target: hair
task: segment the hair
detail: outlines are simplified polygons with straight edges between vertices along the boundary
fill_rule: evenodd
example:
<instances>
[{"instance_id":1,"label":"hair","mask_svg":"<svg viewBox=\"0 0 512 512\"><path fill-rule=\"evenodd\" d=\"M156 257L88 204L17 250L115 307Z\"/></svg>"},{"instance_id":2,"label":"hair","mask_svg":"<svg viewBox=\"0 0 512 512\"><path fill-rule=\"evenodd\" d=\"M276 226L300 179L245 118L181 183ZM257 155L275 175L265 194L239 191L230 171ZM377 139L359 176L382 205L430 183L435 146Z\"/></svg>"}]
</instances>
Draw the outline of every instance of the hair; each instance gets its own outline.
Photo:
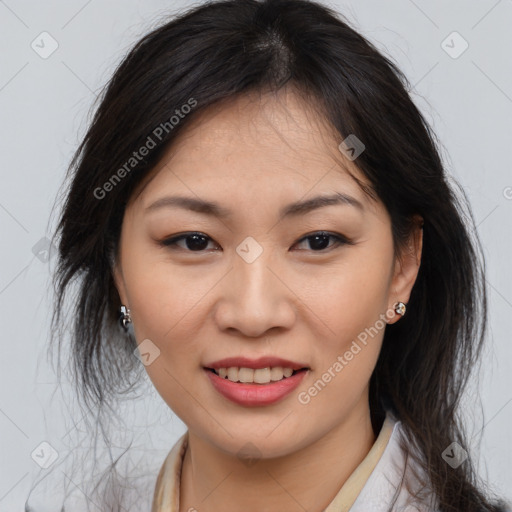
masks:
<instances>
[{"instance_id":1,"label":"hair","mask_svg":"<svg viewBox=\"0 0 512 512\"><path fill-rule=\"evenodd\" d=\"M453 441L466 448L468 444L459 407L470 376L479 362L487 327L487 301L484 258L464 191L459 198L449 181L440 156L440 143L409 95L411 85L395 63L355 30L341 15L321 4L305 0L221 0L197 5L146 34L125 56L101 94L91 123L68 168L69 185L55 236L59 256L54 282L56 296L51 328L62 347L65 299L72 284L76 284L70 338L75 389L88 409L99 414L114 409L117 400L141 380L141 365L132 354L137 345L132 332L124 333L119 329L120 298L113 281L112 266L115 260L125 207L146 175L158 165L165 151L202 110L251 92L274 92L291 85L343 139L355 133L367 148L354 162L371 184L364 192L382 201L390 215L396 257L404 250L417 214L423 218L423 246L420 269L403 319L386 327L380 354L370 381L370 407L373 425L378 425L387 411L401 421L407 442L402 447L424 471L423 486L433 488L440 511L500 511L505 503L491 501L489 490L479 478L472 457L454 470L440 456ZM135 150L146 144L150 136L155 147L126 167ZM168 121L186 104L195 107L183 110L178 123ZM121 504L113 504L109 510L122 510Z\"/></svg>"}]
</instances>

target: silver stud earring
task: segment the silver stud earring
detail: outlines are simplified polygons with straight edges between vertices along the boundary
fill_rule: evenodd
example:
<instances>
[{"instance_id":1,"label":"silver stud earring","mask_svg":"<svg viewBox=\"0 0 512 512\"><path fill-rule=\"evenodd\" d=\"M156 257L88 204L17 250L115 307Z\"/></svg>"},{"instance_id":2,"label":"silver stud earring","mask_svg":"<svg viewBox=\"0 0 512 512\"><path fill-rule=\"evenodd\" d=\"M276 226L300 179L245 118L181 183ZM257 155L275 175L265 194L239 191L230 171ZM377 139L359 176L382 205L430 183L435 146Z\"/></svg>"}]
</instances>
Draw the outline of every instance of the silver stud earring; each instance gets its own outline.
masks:
<instances>
[{"instance_id":1,"label":"silver stud earring","mask_svg":"<svg viewBox=\"0 0 512 512\"><path fill-rule=\"evenodd\" d=\"M395 311L396 313L401 315L403 317L406 311L406 306L403 302L399 302L395 304Z\"/></svg>"},{"instance_id":2,"label":"silver stud earring","mask_svg":"<svg viewBox=\"0 0 512 512\"><path fill-rule=\"evenodd\" d=\"M127 325L132 322L130 314L130 309L123 305L121 305L120 310L121 314L120 319L120 324L122 328L126 331L128 331L128 329Z\"/></svg>"}]
</instances>

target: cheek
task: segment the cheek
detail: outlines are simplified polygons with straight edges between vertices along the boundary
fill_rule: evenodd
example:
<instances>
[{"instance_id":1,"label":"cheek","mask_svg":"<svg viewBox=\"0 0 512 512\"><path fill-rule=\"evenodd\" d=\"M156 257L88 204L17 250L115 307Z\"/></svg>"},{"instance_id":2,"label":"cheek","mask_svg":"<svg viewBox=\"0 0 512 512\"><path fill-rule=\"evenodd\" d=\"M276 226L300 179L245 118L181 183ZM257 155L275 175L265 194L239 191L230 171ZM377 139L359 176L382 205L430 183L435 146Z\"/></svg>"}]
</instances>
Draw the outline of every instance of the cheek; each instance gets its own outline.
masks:
<instances>
[{"instance_id":1,"label":"cheek","mask_svg":"<svg viewBox=\"0 0 512 512\"><path fill-rule=\"evenodd\" d=\"M322 391L311 390L313 394L318 392L317 404L327 407L329 403L349 404L356 402L366 388L378 358L386 325L386 313L388 300L390 273L392 258L391 247L388 252L384 251L386 257L376 256L374 251L361 251L352 258L346 258L341 265L328 275L316 275L317 279L312 279L305 299L326 328L321 330L326 334L317 338L316 346L317 364L315 379L319 379L317 388Z\"/></svg>"},{"instance_id":2,"label":"cheek","mask_svg":"<svg viewBox=\"0 0 512 512\"><path fill-rule=\"evenodd\" d=\"M210 269L201 271L192 266L180 268L171 264L164 254L158 257L135 251L127 251L123 266L128 292L134 331L137 343L150 339L160 352L160 357L145 368L155 387L172 407L180 408L179 401L183 394L182 383L186 381L193 370L199 367L204 336L200 332L203 328L208 311L208 296L218 279L218 275Z\"/></svg>"},{"instance_id":3,"label":"cheek","mask_svg":"<svg viewBox=\"0 0 512 512\"><path fill-rule=\"evenodd\" d=\"M316 274L304 277L301 296L304 302L322 321L325 326L325 340L339 347L341 342L348 343L366 328L371 328L387 309L389 290L391 259L367 255L360 251L327 272L321 268Z\"/></svg>"},{"instance_id":4,"label":"cheek","mask_svg":"<svg viewBox=\"0 0 512 512\"><path fill-rule=\"evenodd\" d=\"M197 278L191 279L171 266L168 261L149 259L147 255L128 250L123 261L123 267L131 309L134 332L138 344L149 339L160 353L145 369L154 387L169 407L183 419L188 419L187 411L190 407L190 396L188 390L193 388L193 384L189 380L193 368L198 367L199 341L201 337L198 333L202 323L197 321L197 315L201 314L202 303L201 299L214 284Z\"/></svg>"},{"instance_id":5,"label":"cheek","mask_svg":"<svg viewBox=\"0 0 512 512\"><path fill-rule=\"evenodd\" d=\"M127 250L127 256L124 260L123 265L125 277L135 330L145 337L153 337L163 340L170 336L173 331L190 325L188 317L211 286L212 276L205 275L203 280L191 267L184 270L171 264L163 252L156 255L153 248L153 252L148 252L133 250Z\"/></svg>"},{"instance_id":6,"label":"cheek","mask_svg":"<svg viewBox=\"0 0 512 512\"><path fill-rule=\"evenodd\" d=\"M314 377L311 382L312 386L306 389L301 403L310 399L314 407L321 411L333 421L337 418L345 416L364 396L379 355L386 326L385 312L386 308L386 293L382 286L362 286L353 276L344 282L346 294L338 289L331 289L329 296L322 298L323 308L319 309L323 323L329 327L327 336L318 337L316 343Z\"/></svg>"}]
</instances>

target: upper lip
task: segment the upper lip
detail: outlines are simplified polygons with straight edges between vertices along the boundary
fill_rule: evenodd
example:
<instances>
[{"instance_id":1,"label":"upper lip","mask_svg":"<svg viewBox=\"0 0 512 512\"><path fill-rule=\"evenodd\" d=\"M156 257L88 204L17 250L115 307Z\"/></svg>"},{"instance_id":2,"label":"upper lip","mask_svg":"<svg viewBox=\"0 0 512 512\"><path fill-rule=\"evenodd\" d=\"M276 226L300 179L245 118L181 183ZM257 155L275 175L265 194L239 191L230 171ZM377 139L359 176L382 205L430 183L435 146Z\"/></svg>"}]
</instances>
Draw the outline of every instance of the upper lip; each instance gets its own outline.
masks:
<instances>
[{"instance_id":1,"label":"upper lip","mask_svg":"<svg viewBox=\"0 0 512 512\"><path fill-rule=\"evenodd\" d=\"M222 368L236 367L240 368L242 367L246 368L259 369L270 367L277 367L290 368L294 370L298 370L309 367L305 364L271 356L265 356L257 359L251 359L243 357L232 357L226 358L209 363L205 365L205 368L217 369Z\"/></svg>"}]
</instances>

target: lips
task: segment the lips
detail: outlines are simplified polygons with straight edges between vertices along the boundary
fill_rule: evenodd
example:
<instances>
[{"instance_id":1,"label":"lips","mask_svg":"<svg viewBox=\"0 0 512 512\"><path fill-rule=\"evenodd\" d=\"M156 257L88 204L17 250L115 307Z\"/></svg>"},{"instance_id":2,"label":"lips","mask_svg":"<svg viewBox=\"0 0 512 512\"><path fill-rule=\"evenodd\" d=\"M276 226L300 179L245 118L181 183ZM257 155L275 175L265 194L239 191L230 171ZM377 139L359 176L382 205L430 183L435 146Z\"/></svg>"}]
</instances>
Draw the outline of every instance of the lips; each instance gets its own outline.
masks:
<instances>
[{"instance_id":1,"label":"lips","mask_svg":"<svg viewBox=\"0 0 512 512\"><path fill-rule=\"evenodd\" d=\"M294 372L292 376L285 378L281 380L265 384L233 382L219 376L212 370L203 369L204 373L214 389L227 400L238 405L246 407L259 407L268 406L275 404L289 396L301 383L307 376L309 372L307 370Z\"/></svg>"},{"instance_id":2,"label":"lips","mask_svg":"<svg viewBox=\"0 0 512 512\"><path fill-rule=\"evenodd\" d=\"M204 365L204 369L214 369L234 367L243 368L260 369L270 367L270 368L277 367L290 368L293 370L310 369L307 364L299 362L291 361L286 359L270 356L266 356L256 359L251 359L243 357L233 357L221 359Z\"/></svg>"}]
</instances>

